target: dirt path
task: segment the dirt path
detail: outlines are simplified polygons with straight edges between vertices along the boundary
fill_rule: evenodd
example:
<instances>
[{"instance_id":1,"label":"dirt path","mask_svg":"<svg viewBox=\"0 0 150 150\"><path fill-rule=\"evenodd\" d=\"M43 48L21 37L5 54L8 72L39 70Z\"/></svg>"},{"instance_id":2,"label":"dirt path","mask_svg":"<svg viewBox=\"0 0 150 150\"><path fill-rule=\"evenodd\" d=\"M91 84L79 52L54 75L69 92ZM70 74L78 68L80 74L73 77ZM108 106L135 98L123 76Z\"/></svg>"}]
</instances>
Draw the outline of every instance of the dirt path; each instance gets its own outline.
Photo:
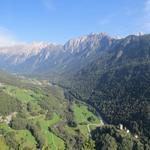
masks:
<instances>
[{"instance_id":1,"label":"dirt path","mask_svg":"<svg viewBox=\"0 0 150 150\"><path fill-rule=\"evenodd\" d=\"M100 122L102 123L96 124L88 124L87 127L89 133L89 137L91 137L91 133L90 126L94 126L99 127L104 125L102 121Z\"/></svg>"}]
</instances>

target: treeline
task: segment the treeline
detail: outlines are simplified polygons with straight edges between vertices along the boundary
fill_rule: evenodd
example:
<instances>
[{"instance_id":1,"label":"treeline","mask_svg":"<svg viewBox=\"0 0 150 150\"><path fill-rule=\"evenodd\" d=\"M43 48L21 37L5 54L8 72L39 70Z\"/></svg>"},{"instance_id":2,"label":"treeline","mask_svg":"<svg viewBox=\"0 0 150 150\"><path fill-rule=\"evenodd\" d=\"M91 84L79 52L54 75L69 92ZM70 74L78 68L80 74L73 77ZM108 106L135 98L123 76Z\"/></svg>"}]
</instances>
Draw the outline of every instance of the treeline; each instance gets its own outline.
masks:
<instances>
[{"instance_id":1,"label":"treeline","mask_svg":"<svg viewBox=\"0 0 150 150\"><path fill-rule=\"evenodd\" d=\"M45 139L42 134L40 130L41 130L39 125L35 125L30 123L27 125L27 128L35 138L37 142L37 148L41 148L40 149L45 145Z\"/></svg>"}]
</instances>

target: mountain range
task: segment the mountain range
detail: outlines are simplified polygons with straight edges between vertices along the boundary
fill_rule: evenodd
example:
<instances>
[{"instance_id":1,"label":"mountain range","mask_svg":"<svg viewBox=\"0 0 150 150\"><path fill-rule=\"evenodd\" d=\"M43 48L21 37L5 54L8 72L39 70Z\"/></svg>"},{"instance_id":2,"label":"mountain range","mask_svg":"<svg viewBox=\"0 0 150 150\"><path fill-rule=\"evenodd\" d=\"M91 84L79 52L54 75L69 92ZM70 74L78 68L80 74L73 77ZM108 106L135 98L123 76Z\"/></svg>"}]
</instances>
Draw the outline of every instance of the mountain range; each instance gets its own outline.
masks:
<instances>
[{"instance_id":1,"label":"mountain range","mask_svg":"<svg viewBox=\"0 0 150 150\"><path fill-rule=\"evenodd\" d=\"M89 104L95 108L100 112L106 122L112 124L116 125L120 123L124 124L133 134L138 134L143 144L144 142L145 149L149 148L150 142L150 132L149 134L150 126L150 93L149 89L150 81L150 34L145 35L141 34L137 35L131 35L122 38L112 37L105 33L91 33L91 34L70 40L63 45L59 44L44 43L44 42L20 45L9 47L0 47L0 68L12 72L47 79L67 89L67 94L70 100L72 96L73 96Z\"/></svg>"},{"instance_id":2,"label":"mountain range","mask_svg":"<svg viewBox=\"0 0 150 150\"><path fill-rule=\"evenodd\" d=\"M66 70L70 71L73 66L75 70L79 70L80 69L85 65L94 60L97 55L101 55L98 53L103 53L103 52L108 50L114 43L115 39L111 37L104 33L96 34L93 33L86 36L84 36L74 39L70 40L63 45L59 45L55 44L47 43L42 42L38 43L35 42L30 44L19 45L10 47L0 47L0 61L1 67L6 68L11 70L15 70L19 72L26 72L30 73L37 72L37 73L42 71L44 72L48 72L57 71L59 68L59 72Z\"/></svg>"},{"instance_id":3,"label":"mountain range","mask_svg":"<svg viewBox=\"0 0 150 150\"><path fill-rule=\"evenodd\" d=\"M26 72L30 73L41 72L55 72L74 71L72 72L78 71L85 66L90 63L97 59L99 57L104 55L110 51L115 51L113 50L117 48L118 50L116 50L118 53L116 57L116 60L123 56L123 49L131 43L135 41L136 42L145 37L148 37L148 35L132 35L125 38L120 38L112 37L105 33L91 33L91 34L70 40L63 45L59 44L54 44L42 42L34 42L30 44L25 44L8 47L0 47L0 63L1 68L13 70L20 72ZM118 49L119 45L122 49Z\"/></svg>"}]
</instances>

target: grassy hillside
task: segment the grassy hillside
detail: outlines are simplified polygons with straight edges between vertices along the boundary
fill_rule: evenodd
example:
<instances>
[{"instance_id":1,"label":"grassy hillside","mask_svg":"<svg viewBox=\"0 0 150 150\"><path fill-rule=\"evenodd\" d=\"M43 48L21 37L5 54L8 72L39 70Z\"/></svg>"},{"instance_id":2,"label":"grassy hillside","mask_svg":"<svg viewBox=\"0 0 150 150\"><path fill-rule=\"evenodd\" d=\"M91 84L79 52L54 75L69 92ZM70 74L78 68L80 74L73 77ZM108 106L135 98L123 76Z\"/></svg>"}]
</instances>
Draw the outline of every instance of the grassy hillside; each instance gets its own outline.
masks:
<instances>
[{"instance_id":1,"label":"grassy hillside","mask_svg":"<svg viewBox=\"0 0 150 150\"><path fill-rule=\"evenodd\" d=\"M44 149L57 150L55 149L64 150L65 148L72 149L81 148L83 145L85 140L89 139L89 132L86 126L90 123L100 123L99 118L89 110L88 111L88 107L83 104L78 104L69 101L65 98L63 89L57 86L48 85L46 81L41 81L42 84L38 85L30 82L30 79L17 79L15 86L15 81L16 77L12 77L13 81L9 78L10 79L0 79L1 86L0 89L0 114L1 119L0 124L0 145L3 150L14 150L18 149L20 150L31 149L35 150L36 149L46 150ZM67 123L70 121L75 121L76 127L71 126ZM79 138L82 141L79 145ZM79 134L81 135L77 138ZM72 112L69 110L72 109Z\"/></svg>"}]
</instances>

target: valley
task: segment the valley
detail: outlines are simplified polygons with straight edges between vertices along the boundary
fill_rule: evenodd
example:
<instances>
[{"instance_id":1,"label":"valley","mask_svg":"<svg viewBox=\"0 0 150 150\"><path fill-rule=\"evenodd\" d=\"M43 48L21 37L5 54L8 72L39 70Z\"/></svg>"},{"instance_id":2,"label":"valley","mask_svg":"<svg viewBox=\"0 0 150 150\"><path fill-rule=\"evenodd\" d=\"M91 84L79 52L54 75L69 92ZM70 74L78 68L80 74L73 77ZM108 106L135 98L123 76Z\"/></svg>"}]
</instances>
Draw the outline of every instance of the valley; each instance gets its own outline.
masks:
<instances>
[{"instance_id":1,"label":"valley","mask_svg":"<svg viewBox=\"0 0 150 150\"><path fill-rule=\"evenodd\" d=\"M19 149L19 150L30 149L36 149L43 148L41 149L62 150L67 148L70 149L76 149L76 138L80 138L81 145L85 140L89 140L89 124L103 124L99 118L95 114L91 112L85 104L78 102L65 99L63 89L57 86L52 85L48 85L45 81L39 81L37 87L37 80L34 80L34 84L30 79L19 79L16 84L11 85L11 81L7 83L3 80L2 86L0 88L1 96L1 100L0 111L1 117L0 130L0 135L1 147L3 150L8 149L14 150ZM6 96L11 98L11 100L16 100L17 106L13 101L9 101L6 103L2 101ZM16 86L21 82L21 88ZM93 126L90 130L95 129ZM2 97L3 92L4 97ZM10 118L7 116L11 116Z\"/></svg>"},{"instance_id":2,"label":"valley","mask_svg":"<svg viewBox=\"0 0 150 150\"><path fill-rule=\"evenodd\" d=\"M110 148L110 150L149 150L150 146L149 134L150 112L150 94L149 90L150 80L150 67L149 63L150 57L150 34L140 35L131 35L121 38L112 37L104 33L94 33L70 40L63 45L53 44L35 43L9 47L0 47L0 70L0 109L1 131L1 141L5 147L16 150L36 149L49 150L53 149L86 150L99 150L99 147L103 150ZM120 124L124 128L119 128ZM14 138L11 134L15 134Z\"/></svg>"},{"instance_id":3,"label":"valley","mask_svg":"<svg viewBox=\"0 0 150 150\"><path fill-rule=\"evenodd\" d=\"M67 0L0 0L0 150L150 150L150 0L82 0L77 0L73 1Z\"/></svg>"}]
</instances>

